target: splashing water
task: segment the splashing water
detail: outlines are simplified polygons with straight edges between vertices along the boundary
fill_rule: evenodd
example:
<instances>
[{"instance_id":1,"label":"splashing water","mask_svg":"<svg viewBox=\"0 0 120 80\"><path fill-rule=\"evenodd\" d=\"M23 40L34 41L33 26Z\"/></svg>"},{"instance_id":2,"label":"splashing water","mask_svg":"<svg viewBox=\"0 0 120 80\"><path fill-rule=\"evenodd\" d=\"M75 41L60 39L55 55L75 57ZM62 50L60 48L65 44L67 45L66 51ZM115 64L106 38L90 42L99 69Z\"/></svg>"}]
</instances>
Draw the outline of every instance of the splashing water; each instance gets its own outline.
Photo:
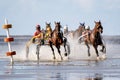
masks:
<instances>
[{"instance_id":1,"label":"splashing water","mask_svg":"<svg viewBox=\"0 0 120 80\"><path fill-rule=\"evenodd\" d=\"M67 36L68 41L70 45L70 51L69 60L79 60L83 59L81 60L88 59L96 59L96 56L95 51L92 45L90 45L90 51L91 55L92 56L88 57L87 48L85 44L83 43L79 44L77 39L72 39L71 37ZM53 56L51 48L48 46L41 46L40 49L40 53L39 57L40 55L40 59L41 61L44 60L53 60ZM14 56L14 59L17 60L26 60L26 56L25 43L24 44L16 48L17 50L17 55ZM34 44L32 44L29 49L29 58L27 59L32 60L36 61L37 60L36 49L36 45ZM58 60L60 60L60 58L59 53L58 53L56 48L55 47L54 45L55 55ZM64 60L68 59L68 57L65 57L64 54L64 49L62 45L60 50L61 50L62 57L63 55ZM100 47L97 48L100 50L99 48L102 48ZM100 51L99 54L101 55Z\"/></svg>"}]
</instances>

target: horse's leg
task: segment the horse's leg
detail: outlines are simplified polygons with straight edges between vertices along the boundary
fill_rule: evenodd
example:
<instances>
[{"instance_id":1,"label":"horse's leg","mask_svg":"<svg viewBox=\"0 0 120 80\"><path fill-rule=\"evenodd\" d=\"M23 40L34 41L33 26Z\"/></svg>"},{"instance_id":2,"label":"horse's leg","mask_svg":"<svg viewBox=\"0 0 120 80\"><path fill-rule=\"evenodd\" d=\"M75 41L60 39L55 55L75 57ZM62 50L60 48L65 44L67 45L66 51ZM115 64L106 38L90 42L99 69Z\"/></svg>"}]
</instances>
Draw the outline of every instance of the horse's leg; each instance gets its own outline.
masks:
<instances>
[{"instance_id":1,"label":"horse's leg","mask_svg":"<svg viewBox=\"0 0 120 80\"><path fill-rule=\"evenodd\" d=\"M68 42L67 41L66 45L64 45L65 50L65 54L63 55L68 56L70 53L70 46ZM66 49L67 49L67 50L66 51Z\"/></svg>"},{"instance_id":2,"label":"horse's leg","mask_svg":"<svg viewBox=\"0 0 120 80\"><path fill-rule=\"evenodd\" d=\"M67 56L68 54L67 55L66 45L67 39L65 38L63 42L64 46L65 54L63 55Z\"/></svg>"},{"instance_id":3,"label":"horse's leg","mask_svg":"<svg viewBox=\"0 0 120 80\"><path fill-rule=\"evenodd\" d=\"M36 53L38 62L39 60L39 54L40 46L42 45L38 44L36 47Z\"/></svg>"},{"instance_id":4,"label":"horse's leg","mask_svg":"<svg viewBox=\"0 0 120 80\"><path fill-rule=\"evenodd\" d=\"M86 45L88 49L88 55L90 58L90 48L88 44L88 42L85 42Z\"/></svg>"},{"instance_id":5,"label":"horse's leg","mask_svg":"<svg viewBox=\"0 0 120 80\"><path fill-rule=\"evenodd\" d=\"M56 59L53 46L51 41L49 42L50 44L50 46L53 53L53 59L55 60Z\"/></svg>"},{"instance_id":6,"label":"horse's leg","mask_svg":"<svg viewBox=\"0 0 120 80\"><path fill-rule=\"evenodd\" d=\"M102 47L103 48L99 51L104 52L106 53L106 48L104 44L101 45Z\"/></svg>"},{"instance_id":7,"label":"horse's leg","mask_svg":"<svg viewBox=\"0 0 120 80\"><path fill-rule=\"evenodd\" d=\"M99 60L99 56L98 51L97 49L98 45L93 44L93 46L95 50L97 56L97 60Z\"/></svg>"},{"instance_id":8,"label":"horse's leg","mask_svg":"<svg viewBox=\"0 0 120 80\"><path fill-rule=\"evenodd\" d=\"M62 61L63 59L63 58L60 51L60 45L57 45L56 47L61 58Z\"/></svg>"},{"instance_id":9,"label":"horse's leg","mask_svg":"<svg viewBox=\"0 0 120 80\"><path fill-rule=\"evenodd\" d=\"M104 44L100 45L102 46L102 49L99 51L103 52L102 58L105 59L106 59L106 48Z\"/></svg>"}]
</instances>

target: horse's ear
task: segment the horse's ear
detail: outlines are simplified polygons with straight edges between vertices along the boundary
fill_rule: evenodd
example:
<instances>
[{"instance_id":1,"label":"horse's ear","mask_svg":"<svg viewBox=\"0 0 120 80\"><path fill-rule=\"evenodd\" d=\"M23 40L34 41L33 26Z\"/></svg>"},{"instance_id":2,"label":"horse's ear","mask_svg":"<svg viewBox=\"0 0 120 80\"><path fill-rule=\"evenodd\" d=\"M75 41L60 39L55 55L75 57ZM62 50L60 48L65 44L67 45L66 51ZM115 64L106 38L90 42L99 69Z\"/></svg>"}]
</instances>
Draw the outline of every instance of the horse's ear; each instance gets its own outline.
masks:
<instances>
[{"instance_id":1,"label":"horse's ear","mask_svg":"<svg viewBox=\"0 0 120 80\"><path fill-rule=\"evenodd\" d=\"M96 23L96 21L93 22Z\"/></svg>"},{"instance_id":2,"label":"horse's ear","mask_svg":"<svg viewBox=\"0 0 120 80\"><path fill-rule=\"evenodd\" d=\"M47 22L44 23L47 24Z\"/></svg>"},{"instance_id":3,"label":"horse's ear","mask_svg":"<svg viewBox=\"0 0 120 80\"><path fill-rule=\"evenodd\" d=\"M56 24L56 21L53 22Z\"/></svg>"},{"instance_id":4,"label":"horse's ear","mask_svg":"<svg viewBox=\"0 0 120 80\"><path fill-rule=\"evenodd\" d=\"M101 21L99 20L100 25L101 23Z\"/></svg>"},{"instance_id":5,"label":"horse's ear","mask_svg":"<svg viewBox=\"0 0 120 80\"><path fill-rule=\"evenodd\" d=\"M83 23L80 23L80 27L82 24Z\"/></svg>"},{"instance_id":6,"label":"horse's ear","mask_svg":"<svg viewBox=\"0 0 120 80\"><path fill-rule=\"evenodd\" d=\"M58 23L60 24L60 20Z\"/></svg>"}]
</instances>

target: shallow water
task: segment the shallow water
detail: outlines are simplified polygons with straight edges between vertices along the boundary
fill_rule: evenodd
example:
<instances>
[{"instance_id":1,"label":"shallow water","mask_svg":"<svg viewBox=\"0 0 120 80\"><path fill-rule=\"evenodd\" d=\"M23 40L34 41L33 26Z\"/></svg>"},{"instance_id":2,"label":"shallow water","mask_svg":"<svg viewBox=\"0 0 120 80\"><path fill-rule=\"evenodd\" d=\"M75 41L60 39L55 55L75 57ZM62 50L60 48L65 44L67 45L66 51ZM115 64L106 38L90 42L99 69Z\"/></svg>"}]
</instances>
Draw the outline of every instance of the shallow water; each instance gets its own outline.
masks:
<instances>
[{"instance_id":1,"label":"shallow water","mask_svg":"<svg viewBox=\"0 0 120 80\"><path fill-rule=\"evenodd\" d=\"M109 59L102 61L73 61L55 62L39 62L39 65L37 61L15 61L13 66L10 65L8 59L0 59L0 65L2 65L2 67L0 69L0 79L3 80L17 80L21 79L24 80L74 80L88 80L89 78L93 80L97 80L95 79L92 78L99 78L98 80L120 80L120 61L118 64L118 62L120 59Z\"/></svg>"},{"instance_id":2,"label":"shallow water","mask_svg":"<svg viewBox=\"0 0 120 80\"><path fill-rule=\"evenodd\" d=\"M0 58L0 66L1 64L0 71L0 80L120 80L120 53L119 55L120 49L119 51L120 45L117 43L115 38L115 44L113 44L114 42L108 39L106 44L107 50L107 59L105 60L96 61L96 60L91 60L97 56L95 55L97 54L90 54L92 55L89 61L87 55L86 51L85 46L82 46L76 45L76 47L72 46L73 44L71 46L71 52L72 52L69 57L69 60L61 61L56 62L58 61L44 60L47 59L52 59L52 55L50 52L49 47L43 47L41 48L43 53L41 53L40 57L41 59L38 64L36 57L35 51L33 48L29 57L29 60L26 60L25 55L25 48L24 43L25 45L26 39L24 42L20 43L21 42L15 42L18 44L12 44L12 49L16 51L17 51L17 55L13 57L15 61L13 65L10 64L10 60L9 57L5 56L5 52L9 50L7 50L7 46L6 44L2 44L2 46L0 46L1 51ZM47 54L48 52L46 51L49 51L49 55ZM47 58L44 57L48 56L47 57ZM78 50L81 49L83 50ZM33 46L34 48L34 45Z\"/></svg>"}]
</instances>

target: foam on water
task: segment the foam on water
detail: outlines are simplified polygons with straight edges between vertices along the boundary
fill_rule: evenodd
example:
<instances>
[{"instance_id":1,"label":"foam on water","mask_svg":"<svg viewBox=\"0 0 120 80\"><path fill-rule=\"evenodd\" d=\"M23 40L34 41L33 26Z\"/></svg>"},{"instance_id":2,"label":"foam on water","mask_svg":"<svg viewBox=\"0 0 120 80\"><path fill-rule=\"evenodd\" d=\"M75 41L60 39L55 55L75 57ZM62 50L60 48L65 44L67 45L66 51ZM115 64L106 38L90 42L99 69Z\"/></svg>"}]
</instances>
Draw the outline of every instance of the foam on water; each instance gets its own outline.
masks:
<instances>
[{"instance_id":1,"label":"foam on water","mask_svg":"<svg viewBox=\"0 0 120 80\"><path fill-rule=\"evenodd\" d=\"M48 46L41 46L40 49L39 53L40 51L40 55L38 56L40 56L40 60L52 60L53 59L53 55L50 47ZM36 49L36 45L34 44L32 44L29 49L29 54L28 59L31 60L37 60ZM14 59L17 60L26 60L26 51L25 47L21 50L16 50L18 51L17 55L14 56ZM58 53L56 47L55 49L55 45L54 47L55 55L58 60L60 60L60 57ZM61 48L61 53L63 57L64 55L64 50L62 46Z\"/></svg>"}]
</instances>

